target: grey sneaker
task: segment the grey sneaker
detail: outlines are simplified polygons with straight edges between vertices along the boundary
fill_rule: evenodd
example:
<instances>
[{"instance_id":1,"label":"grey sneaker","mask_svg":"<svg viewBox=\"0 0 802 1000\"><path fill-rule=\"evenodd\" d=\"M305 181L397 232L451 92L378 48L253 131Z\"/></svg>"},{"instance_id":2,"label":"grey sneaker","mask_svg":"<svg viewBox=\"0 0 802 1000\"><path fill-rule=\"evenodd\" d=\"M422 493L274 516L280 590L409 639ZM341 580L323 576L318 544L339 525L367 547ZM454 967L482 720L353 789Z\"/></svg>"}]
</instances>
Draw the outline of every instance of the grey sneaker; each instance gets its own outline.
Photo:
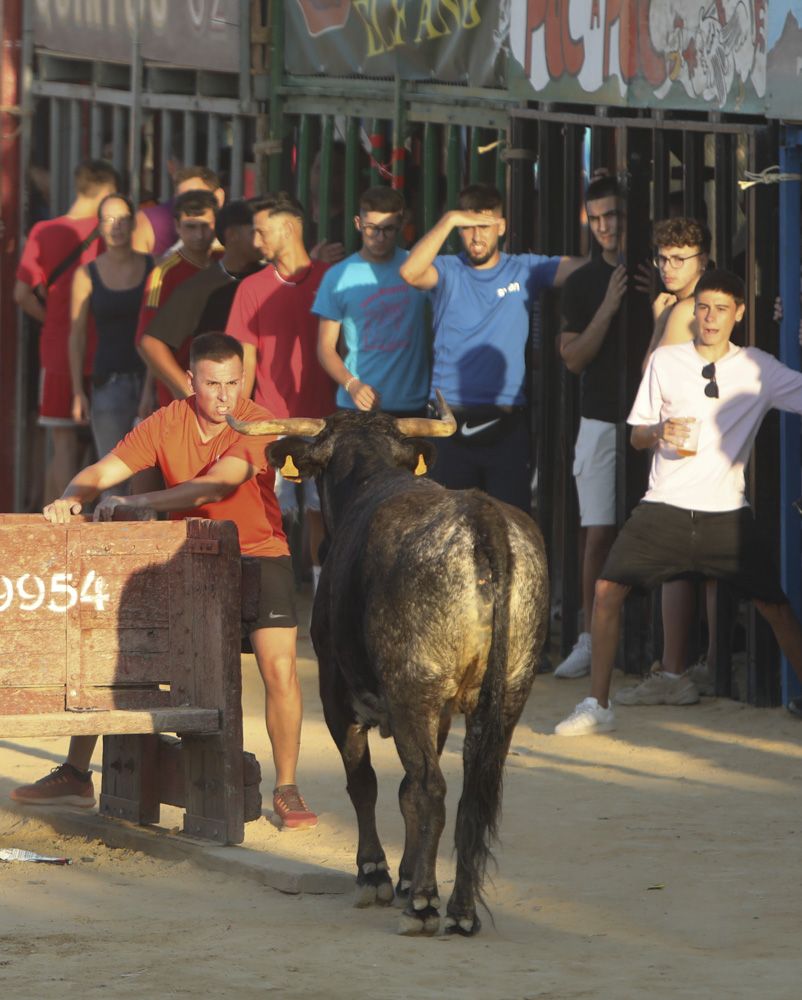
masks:
<instances>
[{"instance_id":1,"label":"grey sneaker","mask_svg":"<svg viewBox=\"0 0 802 1000\"><path fill-rule=\"evenodd\" d=\"M705 696L711 696L715 694L714 686L714 682L704 656L697 661L697 662L688 668L687 674L697 689L700 695Z\"/></svg>"},{"instance_id":2,"label":"grey sneaker","mask_svg":"<svg viewBox=\"0 0 802 1000\"><path fill-rule=\"evenodd\" d=\"M554 676L563 679L573 679L586 676L590 673L591 665L591 634L583 631L579 636L571 652L561 664L554 670Z\"/></svg>"},{"instance_id":3,"label":"grey sneaker","mask_svg":"<svg viewBox=\"0 0 802 1000\"><path fill-rule=\"evenodd\" d=\"M639 684L618 690L614 698L615 704L628 706L639 705L688 705L696 703L700 700L700 693L687 672L679 677L671 677L660 670L651 674Z\"/></svg>"},{"instance_id":4,"label":"grey sneaker","mask_svg":"<svg viewBox=\"0 0 802 1000\"><path fill-rule=\"evenodd\" d=\"M615 729L615 716L612 707L604 708L599 704L596 698L588 697L579 703L568 717L555 727L555 734L562 736L580 736L612 731Z\"/></svg>"}]
</instances>

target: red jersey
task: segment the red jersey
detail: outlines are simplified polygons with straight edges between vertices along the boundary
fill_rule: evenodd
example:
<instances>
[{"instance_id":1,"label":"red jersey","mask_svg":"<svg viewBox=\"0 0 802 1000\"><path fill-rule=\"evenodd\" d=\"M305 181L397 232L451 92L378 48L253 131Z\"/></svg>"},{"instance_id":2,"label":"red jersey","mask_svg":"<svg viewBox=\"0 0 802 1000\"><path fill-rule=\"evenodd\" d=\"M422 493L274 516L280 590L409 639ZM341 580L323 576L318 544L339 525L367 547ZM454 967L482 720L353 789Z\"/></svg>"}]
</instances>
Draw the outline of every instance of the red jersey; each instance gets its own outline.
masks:
<instances>
[{"instance_id":1,"label":"red jersey","mask_svg":"<svg viewBox=\"0 0 802 1000\"><path fill-rule=\"evenodd\" d=\"M135 472L158 465L168 488L207 474L220 459L232 456L242 459L257 469L257 473L222 500L184 511L170 513L169 518L177 520L192 517L234 521L238 528L241 552L248 556L275 557L288 555L289 551L274 490L275 474L267 463L265 448L276 436L243 436L228 426L214 438L204 441L199 431L194 396L184 400L175 400L157 411L129 432L111 452ZM237 419L250 421L269 419L271 415L248 400L241 400L233 413Z\"/></svg>"},{"instance_id":2,"label":"red jersey","mask_svg":"<svg viewBox=\"0 0 802 1000\"><path fill-rule=\"evenodd\" d=\"M280 418L300 416L325 417L335 411L335 384L321 366L317 358L318 318L310 310L327 265L314 259L310 265L285 280L271 264L260 272L244 279L237 290L229 316L226 332L242 342L256 346L255 401Z\"/></svg>"},{"instance_id":3,"label":"red jersey","mask_svg":"<svg viewBox=\"0 0 802 1000\"><path fill-rule=\"evenodd\" d=\"M16 272L16 278L31 287L46 286L50 275L74 249L78 247L97 225L96 216L77 219L61 216L54 219L36 223L31 229ZM95 259L102 248L101 239L95 239L67 269L53 283L46 291L45 317L40 340L40 354L44 366L55 371L69 372L68 346L70 326L70 307L72 283L76 268ZM94 325L90 320L87 344L87 371L91 372L94 349Z\"/></svg>"},{"instance_id":4,"label":"red jersey","mask_svg":"<svg viewBox=\"0 0 802 1000\"><path fill-rule=\"evenodd\" d=\"M203 269L183 256L180 251L176 251L154 267L149 276L144 291L134 343L139 344L152 319L180 284ZM189 354L192 337L188 337L175 352L176 361L182 369L189 369ZM168 406L174 398L171 392L161 381L157 380L157 399L161 406ZM211 261L217 259L218 255L212 255Z\"/></svg>"}]
</instances>

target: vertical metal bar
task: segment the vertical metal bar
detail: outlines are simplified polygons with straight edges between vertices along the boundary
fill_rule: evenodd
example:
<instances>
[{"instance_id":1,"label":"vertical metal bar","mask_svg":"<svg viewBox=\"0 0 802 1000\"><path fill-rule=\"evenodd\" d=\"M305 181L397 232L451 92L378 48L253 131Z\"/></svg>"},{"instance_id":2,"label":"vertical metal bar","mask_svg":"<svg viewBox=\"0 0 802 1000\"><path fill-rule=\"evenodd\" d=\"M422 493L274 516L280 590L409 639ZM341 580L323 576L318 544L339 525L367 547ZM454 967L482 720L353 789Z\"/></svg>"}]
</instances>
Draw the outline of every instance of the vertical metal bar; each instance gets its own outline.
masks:
<instances>
[{"instance_id":1,"label":"vertical metal bar","mask_svg":"<svg viewBox=\"0 0 802 1000\"><path fill-rule=\"evenodd\" d=\"M686 131L682 135L683 158L683 209L686 216L693 218L700 218L704 199L704 134Z\"/></svg>"},{"instance_id":2,"label":"vertical metal bar","mask_svg":"<svg viewBox=\"0 0 802 1000\"><path fill-rule=\"evenodd\" d=\"M346 122L345 166L344 189L344 242L347 253L353 253L357 248L357 234L352 220L358 211L358 188L359 118L349 117Z\"/></svg>"},{"instance_id":3,"label":"vertical metal bar","mask_svg":"<svg viewBox=\"0 0 802 1000\"><path fill-rule=\"evenodd\" d=\"M64 213L66 207L63 195L64 181L66 173L63 157L62 114L62 102L56 98L49 98L49 161L48 165L50 180L50 209L53 217Z\"/></svg>"},{"instance_id":4,"label":"vertical metal bar","mask_svg":"<svg viewBox=\"0 0 802 1000\"><path fill-rule=\"evenodd\" d=\"M111 111L111 160L117 173L122 177L125 172L125 120L126 110L115 104Z\"/></svg>"},{"instance_id":5,"label":"vertical metal bar","mask_svg":"<svg viewBox=\"0 0 802 1000\"><path fill-rule=\"evenodd\" d=\"M244 137L243 116L235 115L232 120L231 127L232 136L231 157L230 195L232 199L237 199L242 197L244 177Z\"/></svg>"},{"instance_id":6,"label":"vertical metal bar","mask_svg":"<svg viewBox=\"0 0 802 1000\"><path fill-rule=\"evenodd\" d=\"M670 185L669 152L665 130L657 128L653 130L652 139L653 188L653 210L651 218L656 221L668 218L669 195Z\"/></svg>"},{"instance_id":7,"label":"vertical metal bar","mask_svg":"<svg viewBox=\"0 0 802 1000\"><path fill-rule=\"evenodd\" d=\"M197 165L197 123L195 113L191 111L185 111L183 114L183 144L182 161L184 165Z\"/></svg>"},{"instance_id":8,"label":"vertical metal bar","mask_svg":"<svg viewBox=\"0 0 802 1000\"><path fill-rule=\"evenodd\" d=\"M405 194L405 171L406 151L405 147L406 133L406 112L405 81L396 73L394 95L393 148L391 155L392 163L392 187Z\"/></svg>"},{"instance_id":9,"label":"vertical metal bar","mask_svg":"<svg viewBox=\"0 0 802 1000\"><path fill-rule=\"evenodd\" d=\"M715 237L714 254L718 267L732 268L733 250L733 243L735 232L735 215L737 208L737 197L735 173L736 165L734 136L727 134L717 134L715 140L714 228Z\"/></svg>"},{"instance_id":10,"label":"vertical metal bar","mask_svg":"<svg viewBox=\"0 0 802 1000\"><path fill-rule=\"evenodd\" d=\"M441 134L441 126L428 121L424 127L423 148L423 231L428 232L438 219L437 191L439 172L439 142Z\"/></svg>"},{"instance_id":11,"label":"vertical metal bar","mask_svg":"<svg viewBox=\"0 0 802 1000\"><path fill-rule=\"evenodd\" d=\"M215 172L219 171L221 138L220 117L214 113L207 116L207 137L205 165Z\"/></svg>"},{"instance_id":12,"label":"vertical metal bar","mask_svg":"<svg viewBox=\"0 0 802 1000\"><path fill-rule=\"evenodd\" d=\"M279 91L283 81L284 43L284 3L271 3L270 10L271 17L270 36L270 72L269 121L270 138L277 143L281 141L284 135L283 114L283 102ZM278 190L281 185L282 154L279 150L270 153L269 164L269 186L271 190Z\"/></svg>"},{"instance_id":13,"label":"vertical metal bar","mask_svg":"<svg viewBox=\"0 0 802 1000\"><path fill-rule=\"evenodd\" d=\"M482 130L475 126L470 129L469 167L468 174L470 183L477 183L481 181L481 158L479 152L479 147L482 143Z\"/></svg>"},{"instance_id":14,"label":"vertical metal bar","mask_svg":"<svg viewBox=\"0 0 802 1000\"><path fill-rule=\"evenodd\" d=\"M97 160L103 156L104 127L105 107L96 100L93 100L90 111L90 157Z\"/></svg>"},{"instance_id":15,"label":"vertical metal bar","mask_svg":"<svg viewBox=\"0 0 802 1000\"><path fill-rule=\"evenodd\" d=\"M373 119L371 126L370 142L371 148L370 182L371 186L377 186L385 182L380 168L384 165L385 151L385 145L384 122L379 119Z\"/></svg>"},{"instance_id":16,"label":"vertical metal bar","mask_svg":"<svg viewBox=\"0 0 802 1000\"><path fill-rule=\"evenodd\" d=\"M499 129L496 135L498 144L496 147L494 155L495 172L494 183L497 189L502 193L502 197L506 199L507 173L507 166L504 154L507 147L507 134L505 130Z\"/></svg>"},{"instance_id":17,"label":"vertical metal bar","mask_svg":"<svg viewBox=\"0 0 802 1000\"><path fill-rule=\"evenodd\" d=\"M82 153L82 144L83 130L81 126L81 103L77 100L69 100L69 130L68 134L69 150L69 158L68 171L71 175L83 158ZM76 192L71 187L71 199L75 197Z\"/></svg>"},{"instance_id":18,"label":"vertical metal bar","mask_svg":"<svg viewBox=\"0 0 802 1000\"><path fill-rule=\"evenodd\" d=\"M303 114L299 117L297 136L296 196L308 213L310 206L309 194L310 190L310 178L312 157L311 140L311 120L309 115Z\"/></svg>"},{"instance_id":19,"label":"vertical metal bar","mask_svg":"<svg viewBox=\"0 0 802 1000\"><path fill-rule=\"evenodd\" d=\"M246 112L250 110L252 95L251 62L251 0L240 0L239 7L239 94L240 110Z\"/></svg>"},{"instance_id":20,"label":"vertical metal bar","mask_svg":"<svg viewBox=\"0 0 802 1000\"><path fill-rule=\"evenodd\" d=\"M134 28L132 43L131 68L131 104L129 114L128 164L129 168L129 195L135 204L139 204L141 191L141 146L142 124L142 95L143 71L141 51L141 23L142 9L138 5L135 9Z\"/></svg>"},{"instance_id":21,"label":"vertical metal bar","mask_svg":"<svg viewBox=\"0 0 802 1000\"><path fill-rule=\"evenodd\" d=\"M451 210L456 207L457 199L461 185L460 140L460 127L449 123L446 134L446 187L447 209ZM452 232L446 243L446 250L453 253L458 249L459 241L456 233Z\"/></svg>"},{"instance_id":22,"label":"vertical metal bar","mask_svg":"<svg viewBox=\"0 0 802 1000\"><path fill-rule=\"evenodd\" d=\"M791 504L799 494L800 438L800 418L792 413L781 413L780 418L780 478L781 576L783 588L797 617L802 616L802 569L799 556L801 543L800 518ZM783 305L783 317L780 331L779 360L798 371L800 364L800 352L798 335L800 318L799 282L800 270L800 182L796 180L780 184L779 240L780 244L780 294ZM780 169L782 173L799 175L802 164L800 149L802 142L802 128L785 125L780 154ZM802 688L786 657L781 657L781 686L783 703L800 694Z\"/></svg>"},{"instance_id":23,"label":"vertical metal bar","mask_svg":"<svg viewBox=\"0 0 802 1000\"><path fill-rule=\"evenodd\" d=\"M323 241L329 238L331 227L330 213L331 201L333 155L333 116L325 115L323 121L321 140L319 187L318 197L319 217L317 239Z\"/></svg>"},{"instance_id":24,"label":"vertical metal bar","mask_svg":"<svg viewBox=\"0 0 802 1000\"><path fill-rule=\"evenodd\" d=\"M159 187L159 193L162 200L166 200L171 192L171 180L168 168L168 162L174 158L174 122L173 113L168 110L162 110L160 114L161 137L160 148L160 161L158 165Z\"/></svg>"}]
</instances>

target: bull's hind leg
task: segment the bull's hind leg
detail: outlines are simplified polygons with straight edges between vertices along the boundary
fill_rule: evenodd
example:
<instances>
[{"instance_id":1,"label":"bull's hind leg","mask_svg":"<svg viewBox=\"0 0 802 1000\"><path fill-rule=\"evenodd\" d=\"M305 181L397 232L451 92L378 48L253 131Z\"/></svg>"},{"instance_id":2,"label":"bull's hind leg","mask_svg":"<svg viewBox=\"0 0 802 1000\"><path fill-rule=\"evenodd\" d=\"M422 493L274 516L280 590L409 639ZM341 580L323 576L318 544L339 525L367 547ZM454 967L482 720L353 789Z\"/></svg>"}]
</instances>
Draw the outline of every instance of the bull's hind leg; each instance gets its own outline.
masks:
<instances>
[{"instance_id":1,"label":"bull's hind leg","mask_svg":"<svg viewBox=\"0 0 802 1000\"><path fill-rule=\"evenodd\" d=\"M418 834L419 825L414 810L408 807L409 778L405 776L401 783L399 790L399 803L405 822L405 845L403 855L399 867L399 878L396 887L396 900L405 902L408 898L413 876L414 860L419 853ZM437 753L440 758L449 733L452 719L450 713L445 712L440 719L437 737Z\"/></svg>"},{"instance_id":2,"label":"bull's hind leg","mask_svg":"<svg viewBox=\"0 0 802 1000\"><path fill-rule=\"evenodd\" d=\"M393 734L405 774L398 794L406 828L406 845L400 869L400 885L408 900L399 922L399 932L407 935L436 933L440 925L439 907L440 903L436 879L436 859L439 842L445 822L445 804L446 784L440 769L435 741L436 720L426 719L419 707L398 712L398 718L404 718L403 725L394 720Z\"/></svg>"},{"instance_id":3,"label":"bull's hind leg","mask_svg":"<svg viewBox=\"0 0 802 1000\"><path fill-rule=\"evenodd\" d=\"M376 826L375 809L377 798L377 778L371 763L367 732L357 723L341 684L324 687L321 664L321 693L326 721L330 732L341 754L347 778L347 789L357 816L359 838L356 861L357 867L355 906L364 907L377 903L387 905L393 901L393 888L386 857L380 842Z\"/></svg>"}]
</instances>

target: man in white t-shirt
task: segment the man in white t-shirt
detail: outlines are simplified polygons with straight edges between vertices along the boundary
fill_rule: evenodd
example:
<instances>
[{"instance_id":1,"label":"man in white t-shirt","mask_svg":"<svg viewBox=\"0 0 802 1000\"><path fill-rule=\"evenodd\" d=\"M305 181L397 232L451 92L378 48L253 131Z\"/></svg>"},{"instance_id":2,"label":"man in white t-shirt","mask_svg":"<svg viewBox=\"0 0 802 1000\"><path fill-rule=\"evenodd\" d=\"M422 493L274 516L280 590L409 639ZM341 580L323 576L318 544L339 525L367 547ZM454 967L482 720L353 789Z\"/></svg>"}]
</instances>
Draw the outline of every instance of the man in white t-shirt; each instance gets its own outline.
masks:
<instances>
[{"instance_id":1,"label":"man in white t-shirt","mask_svg":"<svg viewBox=\"0 0 802 1000\"><path fill-rule=\"evenodd\" d=\"M558 735L571 736L614 730L616 720L608 699L618 637L620 610L632 586L650 588L686 572L725 580L751 599L768 622L797 676L802 680L802 629L787 601L767 545L760 539L745 494L744 471L760 424L771 407L802 414L802 376L757 348L739 348L730 343L731 332L744 315L744 286L740 278L720 269L703 274L695 288L696 335L692 342L659 348L650 359L627 422L632 425L631 442L636 449L654 448L647 492L614 543L596 586L592 625L591 692L555 730Z\"/></svg>"}]
</instances>

